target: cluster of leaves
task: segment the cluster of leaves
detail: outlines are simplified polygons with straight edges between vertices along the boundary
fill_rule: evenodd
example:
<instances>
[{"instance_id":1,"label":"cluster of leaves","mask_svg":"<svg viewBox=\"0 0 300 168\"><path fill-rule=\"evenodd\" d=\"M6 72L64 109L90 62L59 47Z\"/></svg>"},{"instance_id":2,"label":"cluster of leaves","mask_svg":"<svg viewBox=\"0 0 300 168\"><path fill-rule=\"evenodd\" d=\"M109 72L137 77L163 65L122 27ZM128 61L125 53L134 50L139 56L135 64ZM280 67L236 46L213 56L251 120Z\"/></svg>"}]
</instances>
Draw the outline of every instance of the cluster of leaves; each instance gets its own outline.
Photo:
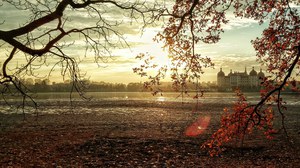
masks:
<instances>
[{"instance_id":1,"label":"cluster of leaves","mask_svg":"<svg viewBox=\"0 0 300 168\"><path fill-rule=\"evenodd\" d=\"M155 88L152 86L157 86L161 84L161 79L165 78L168 67L169 66L165 65L161 67L155 62L153 61L154 57L149 55L149 54L140 53L140 54L136 56L136 58L144 62L140 65L140 67L133 68L133 72L143 77L147 76L149 80L149 81L144 82L144 88L150 90L154 95L161 91L161 89L159 88ZM158 73L154 75L150 75L147 71L149 69L157 69L158 67Z\"/></svg>"},{"instance_id":2,"label":"cluster of leaves","mask_svg":"<svg viewBox=\"0 0 300 168\"><path fill-rule=\"evenodd\" d=\"M212 135L211 139L204 143L202 147L210 149L210 155L212 156L220 154L223 150L222 145L229 142L233 140L239 140L243 143L245 136L252 133L254 129L257 129L263 131L267 139L272 139L272 134L278 131L273 127L274 115L275 112L274 107L278 111L281 116L281 128L284 132L288 139L289 138L284 122L285 115L284 114L284 110L287 110L286 103L283 99L281 93L285 88L287 86L291 83L293 90L298 91L295 80L289 81L288 80L293 70L298 63L299 65L300 50L297 46L298 50L293 62L289 67L289 68L284 76L277 75L276 78L283 77L282 81L273 80L270 76L263 79L262 86L265 88L260 91L261 100L257 103L252 105L248 103L246 98L243 93L239 90L236 91L238 97L238 101L233 105L232 112L227 108L224 109L224 112L221 118L221 125L219 129Z\"/></svg>"},{"instance_id":3,"label":"cluster of leaves","mask_svg":"<svg viewBox=\"0 0 300 168\"><path fill-rule=\"evenodd\" d=\"M175 88L182 88L186 87L187 83L199 79L204 72L204 68L215 66L211 59L196 52L196 45L200 43L214 43L218 42L220 38L219 36L223 31L221 24L225 24L229 21L225 17L225 12L229 5L222 6L219 2L195 0L196 1L176 1L172 9L165 9L161 16L169 18L168 22L164 26L163 31L158 33L154 39L155 41L164 43L163 47L168 51L171 64L158 70L157 77L165 77L161 74L169 70L171 79ZM148 88L156 84L159 79L149 76L150 82L145 83ZM146 68L141 66L138 68L139 72L143 71L143 76L147 76L145 72ZM204 14L203 11L207 11ZM144 64L147 64L146 60Z\"/></svg>"},{"instance_id":4,"label":"cluster of leaves","mask_svg":"<svg viewBox=\"0 0 300 168\"><path fill-rule=\"evenodd\" d=\"M261 108L258 111L257 107L248 103L244 94L239 90L235 91L238 99L234 104L232 108L233 112L229 112L232 110L225 108L221 118L221 125L219 129L213 134L211 139L205 142L202 147L210 149L210 155L212 156L220 154L223 150L222 145L231 141L236 140L242 140L242 143L247 134L251 134L255 129L262 130L268 139L273 139L272 134L278 131L276 131L273 126L274 111L271 104L269 104L265 107Z\"/></svg>"},{"instance_id":5,"label":"cluster of leaves","mask_svg":"<svg viewBox=\"0 0 300 168\"><path fill-rule=\"evenodd\" d=\"M269 16L270 18L269 26L263 31L261 38L257 38L252 41L254 47L257 52L257 57L261 64L267 67L267 72L270 73L273 78L269 78L263 85L266 87L267 92L279 87L282 89L284 88L279 86L283 83L286 84L291 84L293 89L297 91L296 85L296 81L295 76L299 76L300 63L299 60L299 50L300 28L299 30L300 22L299 12L297 9L290 6L293 1L267 1L263 3L259 3L258 7L253 7L251 13L260 13L261 15L255 18L262 20ZM267 11L268 15L264 14L258 11ZM292 72L294 72L294 77L290 77Z\"/></svg>"},{"instance_id":6,"label":"cluster of leaves","mask_svg":"<svg viewBox=\"0 0 300 168\"><path fill-rule=\"evenodd\" d=\"M219 129L212 135L211 139L204 143L203 147L209 147L211 156L217 155L223 150L222 145L235 139L239 139L242 143L245 137L245 136L252 133L255 128L263 131L267 139L272 139L272 134L278 132L273 128L274 114L274 107L280 113L281 117L281 128L284 132L288 139L289 137L287 131L285 127L284 120L285 116L283 111L287 110L286 103L283 99L281 93L285 88L285 86L292 85L292 89L299 92L299 88L297 87L295 79L289 80L290 77L296 65L299 64L300 51L300 47L297 46L297 50L295 52L295 56L293 62L289 65L287 70L282 72L277 73L276 79L274 79L270 76L263 79L262 86L265 88L260 91L261 100L256 104L252 105L247 102L246 97L242 94L240 90L237 90L238 101L233 105L232 112L227 108L224 109L224 113L221 118L221 125ZM274 72L273 68L270 72Z\"/></svg>"}]
</instances>

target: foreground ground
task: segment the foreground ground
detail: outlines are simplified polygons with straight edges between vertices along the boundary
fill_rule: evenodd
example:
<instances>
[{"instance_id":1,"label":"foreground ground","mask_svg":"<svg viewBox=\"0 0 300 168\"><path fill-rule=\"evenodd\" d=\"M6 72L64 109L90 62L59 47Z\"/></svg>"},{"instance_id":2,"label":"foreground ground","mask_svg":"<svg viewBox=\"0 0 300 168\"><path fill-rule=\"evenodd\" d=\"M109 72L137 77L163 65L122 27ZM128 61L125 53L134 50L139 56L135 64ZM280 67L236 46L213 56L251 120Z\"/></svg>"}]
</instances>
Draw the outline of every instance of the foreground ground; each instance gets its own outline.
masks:
<instances>
[{"instance_id":1,"label":"foreground ground","mask_svg":"<svg viewBox=\"0 0 300 168\"><path fill-rule=\"evenodd\" d=\"M32 115L27 115L25 122L22 115L16 114L1 114L0 141L0 163L1 167L109 167L299 167L300 163L299 121L288 122L288 127L292 142L288 144L283 134L276 134L274 140L266 140L259 134L251 136L245 141L245 145L242 148L235 144L230 144L226 146L224 151L220 156L214 157L210 157L206 151L199 149L201 145L218 126L217 122L218 118L213 118L207 131L201 135L193 138L184 136L184 131L188 124L192 122L195 118L196 114L178 112L174 113L172 109L166 109L162 111L158 110L146 113L138 111L132 114L122 113L98 113L76 114L72 113L62 114L42 114L37 118ZM297 106L292 110L298 110ZM121 107L126 108L126 104ZM160 111L159 115L155 112Z\"/></svg>"}]
</instances>

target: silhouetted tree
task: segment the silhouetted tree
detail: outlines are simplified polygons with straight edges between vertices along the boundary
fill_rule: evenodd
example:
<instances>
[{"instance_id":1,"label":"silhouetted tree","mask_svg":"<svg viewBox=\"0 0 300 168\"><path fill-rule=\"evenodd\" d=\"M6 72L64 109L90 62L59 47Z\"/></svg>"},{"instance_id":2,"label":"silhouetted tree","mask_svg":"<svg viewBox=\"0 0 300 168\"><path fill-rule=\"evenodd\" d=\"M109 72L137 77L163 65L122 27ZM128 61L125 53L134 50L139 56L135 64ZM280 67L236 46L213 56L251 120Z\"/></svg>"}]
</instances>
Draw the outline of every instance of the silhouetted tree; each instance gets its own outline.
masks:
<instances>
[{"instance_id":1,"label":"silhouetted tree","mask_svg":"<svg viewBox=\"0 0 300 168\"><path fill-rule=\"evenodd\" d=\"M122 34L119 27L123 24L129 24L138 20L140 30L153 23L161 12L162 4L158 5L157 1L149 2L136 0L132 1L100 0L46 0L42 1L20 0L4 0L0 2L0 8L12 7L19 10L21 16L24 13L22 20L16 20L16 22L20 21L18 28L12 28L7 30L0 27L0 38L1 42L0 47L7 49L9 53L7 58L1 53L3 59L0 78L1 92L5 100L5 94L22 96L23 101L22 106L28 98L33 106L37 105L30 95L27 86L20 80L23 75L37 77L39 77L39 70L43 67L50 66L47 76L41 78L46 78L50 76L54 70L59 69L63 78L69 78L72 86L70 92L77 91L80 95L84 97L83 91L85 87L83 78L85 74L80 72L79 65L81 61L80 55L74 56L70 51L77 40L81 40L87 45L81 49L86 51L85 57L90 57L92 52L94 59L94 63L99 64L108 60L112 49L122 47L127 47L128 45ZM18 57L22 57L25 61L17 66L9 64ZM0 25L6 27L6 20L1 20ZM123 18L114 20L112 16L117 15ZM124 22L127 18L128 21Z\"/></svg>"}]
</instances>

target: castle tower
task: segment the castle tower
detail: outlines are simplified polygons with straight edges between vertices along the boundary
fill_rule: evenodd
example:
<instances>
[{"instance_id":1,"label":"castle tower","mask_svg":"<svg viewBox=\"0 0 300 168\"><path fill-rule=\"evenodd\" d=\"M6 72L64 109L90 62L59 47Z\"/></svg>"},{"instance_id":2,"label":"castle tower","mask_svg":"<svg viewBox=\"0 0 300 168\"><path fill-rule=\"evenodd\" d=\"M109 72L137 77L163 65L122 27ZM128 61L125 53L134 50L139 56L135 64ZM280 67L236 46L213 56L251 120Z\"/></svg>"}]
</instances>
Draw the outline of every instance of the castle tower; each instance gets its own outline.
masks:
<instances>
[{"instance_id":1,"label":"castle tower","mask_svg":"<svg viewBox=\"0 0 300 168\"><path fill-rule=\"evenodd\" d=\"M222 88L225 84L225 74L222 70L222 68L220 68L220 70L217 75L217 84L219 88Z\"/></svg>"},{"instance_id":2,"label":"castle tower","mask_svg":"<svg viewBox=\"0 0 300 168\"><path fill-rule=\"evenodd\" d=\"M259 80L261 80L265 77L264 73L263 73L261 68L260 67L260 71L257 76L258 76Z\"/></svg>"},{"instance_id":3,"label":"castle tower","mask_svg":"<svg viewBox=\"0 0 300 168\"><path fill-rule=\"evenodd\" d=\"M249 74L249 82L251 83L249 83L251 87L257 87L258 85L258 80L257 73L254 69L254 67L252 67L252 70Z\"/></svg>"}]
</instances>

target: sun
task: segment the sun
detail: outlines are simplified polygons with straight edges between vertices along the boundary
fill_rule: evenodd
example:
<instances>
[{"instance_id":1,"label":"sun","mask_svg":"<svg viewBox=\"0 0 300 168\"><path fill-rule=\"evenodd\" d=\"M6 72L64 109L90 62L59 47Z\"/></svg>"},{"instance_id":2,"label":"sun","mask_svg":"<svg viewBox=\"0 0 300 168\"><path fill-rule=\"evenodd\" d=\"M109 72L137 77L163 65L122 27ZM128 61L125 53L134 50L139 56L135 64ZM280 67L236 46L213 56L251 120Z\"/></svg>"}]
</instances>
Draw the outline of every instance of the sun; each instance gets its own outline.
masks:
<instances>
[{"instance_id":1,"label":"sun","mask_svg":"<svg viewBox=\"0 0 300 168\"><path fill-rule=\"evenodd\" d=\"M167 50L165 49L163 49L162 44L158 43L152 43L154 44L150 44L144 45L141 49L141 50L149 55L153 58L152 60L154 64L155 64L159 67L168 66L170 63L170 56Z\"/></svg>"}]
</instances>

